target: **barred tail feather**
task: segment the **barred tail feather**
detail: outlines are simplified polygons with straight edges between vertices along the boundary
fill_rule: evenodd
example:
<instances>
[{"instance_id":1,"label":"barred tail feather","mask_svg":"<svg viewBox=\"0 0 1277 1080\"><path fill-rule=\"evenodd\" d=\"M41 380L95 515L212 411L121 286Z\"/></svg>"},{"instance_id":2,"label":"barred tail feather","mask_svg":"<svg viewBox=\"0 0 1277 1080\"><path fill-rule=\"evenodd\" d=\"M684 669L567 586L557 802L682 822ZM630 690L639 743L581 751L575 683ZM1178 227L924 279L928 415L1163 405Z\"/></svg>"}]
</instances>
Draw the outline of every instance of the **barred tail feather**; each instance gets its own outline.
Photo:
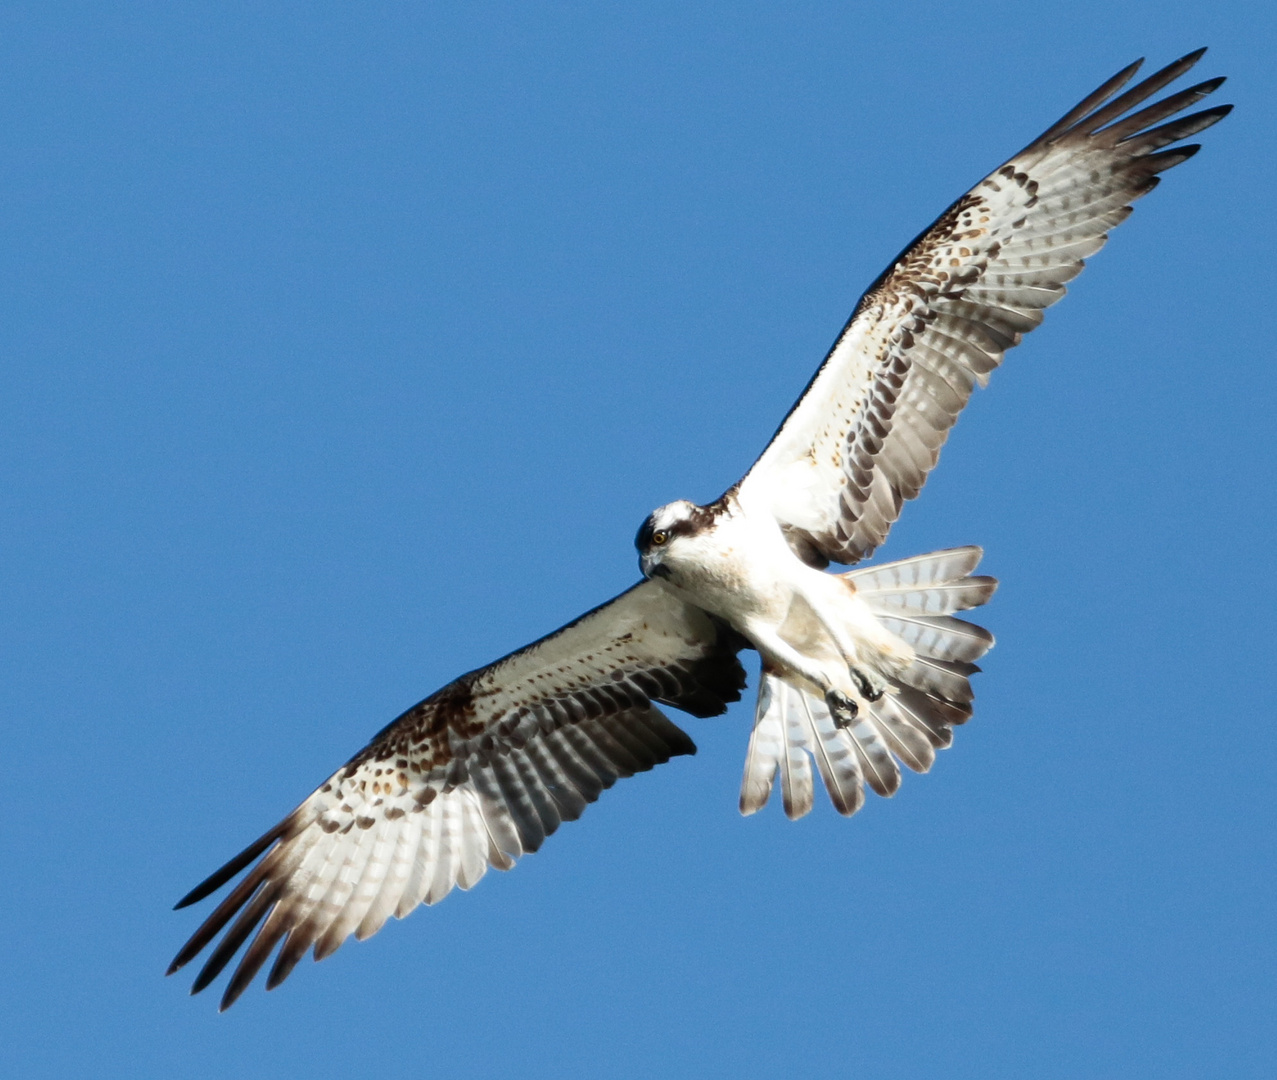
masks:
<instances>
[{"instance_id":1,"label":"barred tail feather","mask_svg":"<svg viewBox=\"0 0 1277 1080\"><path fill-rule=\"evenodd\" d=\"M741 790L741 814L754 814L767 803L779 772L785 813L794 820L812 809L812 759L837 812L849 817L863 805L865 783L882 796L891 796L901 783L898 761L916 773L929 772L937 751L952 743L952 728L970 718L973 696L968 677L979 670L974 663L994 644L994 636L980 626L953 617L951 613L982 605L996 590L995 578L971 575L983 554L977 546L931 553L842 575L885 628L914 648L914 662L890 680L889 690L878 702L862 703L858 717L847 727L838 727L823 700L777 673L764 670Z\"/></svg>"},{"instance_id":2,"label":"barred tail feather","mask_svg":"<svg viewBox=\"0 0 1277 1080\"><path fill-rule=\"evenodd\" d=\"M836 725L824 702L796 690L791 690L800 700L808 722L809 745L827 791L836 810L843 816L853 815L864 803L863 772L860 756L856 753L846 732Z\"/></svg>"},{"instance_id":3,"label":"barred tail feather","mask_svg":"<svg viewBox=\"0 0 1277 1080\"><path fill-rule=\"evenodd\" d=\"M810 757L810 742L808 728L800 714L801 706L801 693L797 702L790 694L784 713L786 741L785 750L781 760L782 802L785 813L792 820L806 815L812 808L814 795ZM792 689L786 685L785 690Z\"/></svg>"},{"instance_id":4,"label":"barred tail feather","mask_svg":"<svg viewBox=\"0 0 1277 1080\"><path fill-rule=\"evenodd\" d=\"M843 578L855 587L857 593L876 615L890 617L943 616L982 605L991 597L997 586L996 578L971 575L984 553L977 545L939 551L843 574Z\"/></svg>"},{"instance_id":5,"label":"barred tail feather","mask_svg":"<svg viewBox=\"0 0 1277 1080\"><path fill-rule=\"evenodd\" d=\"M740 796L739 808L742 815L754 814L766 804L770 796L781 755L785 752L785 727L779 704L774 697L782 685L780 680L765 672L761 677L756 709L755 724L749 741Z\"/></svg>"},{"instance_id":6,"label":"barred tail feather","mask_svg":"<svg viewBox=\"0 0 1277 1080\"><path fill-rule=\"evenodd\" d=\"M778 675L763 671L755 724L748 749L739 808L745 816L756 812L767 803L779 771L785 812L792 821L807 814L813 806L812 758L837 811L846 816L853 814L864 802L861 756L850 733L837 727L824 702L793 685Z\"/></svg>"}]
</instances>

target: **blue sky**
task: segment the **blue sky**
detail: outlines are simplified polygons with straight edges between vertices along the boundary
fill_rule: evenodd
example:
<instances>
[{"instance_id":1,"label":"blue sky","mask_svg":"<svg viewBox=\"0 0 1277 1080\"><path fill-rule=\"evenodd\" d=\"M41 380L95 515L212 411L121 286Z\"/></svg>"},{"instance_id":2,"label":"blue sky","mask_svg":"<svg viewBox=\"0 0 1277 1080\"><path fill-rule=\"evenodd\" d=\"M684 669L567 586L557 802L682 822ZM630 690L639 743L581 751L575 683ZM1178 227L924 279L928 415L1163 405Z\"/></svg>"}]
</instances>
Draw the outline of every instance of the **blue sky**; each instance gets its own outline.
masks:
<instances>
[{"instance_id":1,"label":"blue sky","mask_svg":"<svg viewBox=\"0 0 1277 1080\"><path fill-rule=\"evenodd\" d=\"M461 1077L1269 1077L1276 1071L1274 977L1273 443L1274 9L1267 3L989 4L69 4L44 0L0 9L0 669L0 759L6 763L0 894L0 1061L24 1077L282 1077L372 1071ZM752 704L686 726L701 751L620 785L516 868L418 913L224 1014L161 973L200 915L168 909L190 886L278 819L390 718L449 679L555 627L634 581L633 530L655 504L716 496L749 465L818 362L865 284L945 205L1133 57L1166 62L1202 43L1238 110L1147 200L965 413L922 499L908 506L884 557L978 541L1003 588L980 617L1000 638L977 682L977 713L931 772L844 821L825 805L793 824L775 806L746 821L734 809Z\"/></svg>"}]
</instances>

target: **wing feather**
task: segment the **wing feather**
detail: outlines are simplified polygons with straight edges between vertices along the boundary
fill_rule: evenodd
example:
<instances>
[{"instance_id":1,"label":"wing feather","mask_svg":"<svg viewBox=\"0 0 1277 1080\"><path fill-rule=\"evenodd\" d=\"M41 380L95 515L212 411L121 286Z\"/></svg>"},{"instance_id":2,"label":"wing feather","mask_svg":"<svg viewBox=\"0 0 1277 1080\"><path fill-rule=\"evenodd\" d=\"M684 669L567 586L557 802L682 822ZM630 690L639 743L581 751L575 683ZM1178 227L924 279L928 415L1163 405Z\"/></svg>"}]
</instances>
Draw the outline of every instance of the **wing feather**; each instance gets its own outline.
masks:
<instances>
[{"instance_id":1,"label":"wing feather","mask_svg":"<svg viewBox=\"0 0 1277 1080\"><path fill-rule=\"evenodd\" d=\"M322 960L354 933L360 940L378 931L392 913L397 917L477 883L490 865L506 870L616 781L695 750L695 745L655 705L669 704L699 716L719 714L740 695L745 675L735 655L745 642L723 624L646 581L545 639L450 684L399 717L279 824L182 899L179 907L201 900L242 872L246 874L177 953L170 974L217 941L195 981L194 992L210 984L248 943L222 997L222 1009L233 1003L277 949L266 987L278 986L308 950Z\"/></svg>"},{"instance_id":2,"label":"wing feather","mask_svg":"<svg viewBox=\"0 0 1277 1080\"><path fill-rule=\"evenodd\" d=\"M1217 123L1232 106L1220 106L1172 119L1216 90L1224 80L1210 79L1146 105L1151 98L1191 68L1205 51L1197 50L1122 92L1140 64L1132 64L1091 94L1030 145L964 195L910 245L866 293L812 381L754 467L736 488L741 502L769 511L779 520L797 555L814 564L855 563L883 541L905 501L918 495L954 422L977 384L984 385L1005 354L1042 321L1044 310L1064 296L1066 286L1130 212L1132 203L1157 184L1158 174L1195 154L1197 146L1168 147Z\"/></svg>"}]
</instances>

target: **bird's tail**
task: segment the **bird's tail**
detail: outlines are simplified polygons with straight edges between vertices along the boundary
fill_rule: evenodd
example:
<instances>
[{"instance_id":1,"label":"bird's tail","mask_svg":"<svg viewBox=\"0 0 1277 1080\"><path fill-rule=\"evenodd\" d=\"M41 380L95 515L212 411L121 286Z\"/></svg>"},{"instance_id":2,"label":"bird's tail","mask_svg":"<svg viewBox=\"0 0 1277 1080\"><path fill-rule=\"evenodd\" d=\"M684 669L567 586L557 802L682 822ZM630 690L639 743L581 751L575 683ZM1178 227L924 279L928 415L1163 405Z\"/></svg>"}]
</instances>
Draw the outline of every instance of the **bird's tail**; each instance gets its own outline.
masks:
<instances>
[{"instance_id":1,"label":"bird's tail","mask_svg":"<svg viewBox=\"0 0 1277 1080\"><path fill-rule=\"evenodd\" d=\"M981 605L992 595L998 582L991 577L971 575L983 554L980 548L969 545L842 574L886 629L912 647L916 660L891 681L887 691L877 702L860 702L858 714L846 727L837 724L822 698L764 668L742 785L740 810L751 815L765 805L779 772L785 813L793 820L809 812L813 801L812 759L839 814L851 815L863 805L865 783L882 796L892 795L901 783L898 760L917 772L929 771L937 749L950 745L953 726L965 722L972 712L969 676L979 670L974 662L994 644L993 636L981 627L953 617L951 613Z\"/></svg>"}]
</instances>

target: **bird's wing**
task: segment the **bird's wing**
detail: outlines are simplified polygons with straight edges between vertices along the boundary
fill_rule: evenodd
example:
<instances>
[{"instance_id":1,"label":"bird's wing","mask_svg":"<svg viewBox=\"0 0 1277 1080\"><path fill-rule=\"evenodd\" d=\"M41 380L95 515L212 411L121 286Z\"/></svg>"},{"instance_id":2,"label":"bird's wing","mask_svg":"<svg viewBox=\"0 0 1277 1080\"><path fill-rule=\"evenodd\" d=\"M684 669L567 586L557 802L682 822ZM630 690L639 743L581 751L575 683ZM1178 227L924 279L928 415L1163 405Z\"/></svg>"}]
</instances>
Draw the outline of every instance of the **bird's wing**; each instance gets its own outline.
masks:
<instances>
[{"instance_id":1,"label":"bird's wing","mask_svg":"<svg viewBox=\"0 0 1277 1080\"><path fill-rule=\"evenodd\" d=\"M212 981L245 942L252 938L224 993L222 1009L235 1000L282 940L266 986L277 986L312 945L317 960L330 954L353 932L360 940L376 932L391 914L401 918L420 904L440 901L453 887L472 887L491 865L506 870L616 781L696 749L690 738L652 704L659 701L698 716L718 715L740 696L746 676L735 654L746 642L712 617L645 581L551 635L489 666L461 677L400 716L275 827L182 899L178 908L199 901L250 866L247 874L187 942L172 963L170 974L190 961L228 926L194 983L194 993Z\"/></svg>"},{"instance_id":2,"label":"bird's wing","mask_svg":"<svg viewBox=\"0 0 1277 1080\"><path fill-rule=\"evenodd\" d=\"M1031 144L953 204L905 250L864 295L819 370L737 492L741 501L774 514L797 553L814 565L858 562L883 541L906 499L918 495L950 429L977 383L982 385L1010 347L1041 322L1044 309L1065 295L1065 284L1106 241L1108 231L1128 217L1131 203L1155 187L1159 173L1194 155L1197 145L1165 148L1214 124L1231 110L1226 104L1166 122L1216 89L1224 79L1210 79L1132 112L1195 64L1205 49L1179 60L1114 98L1140 66L1134 63L1099 88Z\"/></svg>"}]
</instances>

